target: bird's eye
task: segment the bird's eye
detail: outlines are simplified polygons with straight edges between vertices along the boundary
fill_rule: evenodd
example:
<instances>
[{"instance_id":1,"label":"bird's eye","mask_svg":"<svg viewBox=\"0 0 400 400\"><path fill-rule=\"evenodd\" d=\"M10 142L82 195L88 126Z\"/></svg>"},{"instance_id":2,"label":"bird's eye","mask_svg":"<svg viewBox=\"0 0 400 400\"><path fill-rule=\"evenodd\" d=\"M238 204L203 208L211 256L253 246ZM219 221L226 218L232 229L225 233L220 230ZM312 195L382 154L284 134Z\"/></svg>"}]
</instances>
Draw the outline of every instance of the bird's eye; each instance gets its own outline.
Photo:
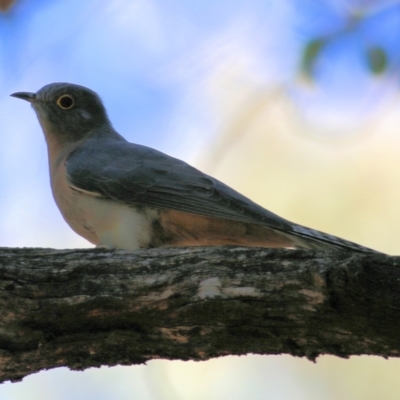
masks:
<instances>
[{"instance_id":1,"label":"bird's eye","mask_svg":"<svg viewBox=\"0 0 400 400\"><path fill-rule=\"evenodd\" d=\"M69 95L63 95L58 98L57 103L58 106L63 109L70 109L74 104L74 99Z\"/></svg>"}]
</instances>

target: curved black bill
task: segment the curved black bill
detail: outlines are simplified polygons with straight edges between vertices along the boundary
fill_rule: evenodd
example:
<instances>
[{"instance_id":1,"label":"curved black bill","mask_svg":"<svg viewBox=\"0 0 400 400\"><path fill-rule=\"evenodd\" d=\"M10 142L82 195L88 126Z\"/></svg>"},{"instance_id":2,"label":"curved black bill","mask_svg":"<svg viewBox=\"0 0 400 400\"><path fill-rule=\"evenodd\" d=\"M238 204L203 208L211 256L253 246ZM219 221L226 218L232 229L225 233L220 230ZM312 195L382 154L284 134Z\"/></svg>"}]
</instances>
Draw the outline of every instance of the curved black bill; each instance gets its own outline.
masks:
<instances>
[{"instance_id":1,"label":"curved black bill","mask_svg":"<svg viewBox=\"0 0 400 400\"><path fill-rule=\"evenodd\" d=\"M36 99L36 93L24 92L17 92L10 95L10 96L25 100L29 102L34 102Z\"/></svg>"}]
</instances>

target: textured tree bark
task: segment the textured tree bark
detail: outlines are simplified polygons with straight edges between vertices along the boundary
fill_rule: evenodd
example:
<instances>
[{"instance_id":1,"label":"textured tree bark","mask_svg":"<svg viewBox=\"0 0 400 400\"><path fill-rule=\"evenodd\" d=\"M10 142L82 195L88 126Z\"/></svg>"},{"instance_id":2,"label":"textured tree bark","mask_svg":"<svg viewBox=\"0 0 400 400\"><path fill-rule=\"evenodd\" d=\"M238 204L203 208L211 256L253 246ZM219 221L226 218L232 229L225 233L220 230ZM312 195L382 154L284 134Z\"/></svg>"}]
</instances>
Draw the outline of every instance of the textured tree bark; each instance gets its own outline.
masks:
<instances>
[{"instance_id":1,"label":"textured tree bark","mask_svg":"<svg viewBox=\"0 0 400 400\"><path fill-rule=\"evenodd\" d=\"M97 249L81 250L68 250L0 248L0 381L17 380L39 370L63 366L78 370L100 365L137 364L156 358L190 360L202 360L230 354L276 354L285 353L314 360L319 354L331 354L343 357L364 354L398 357L400 350L400 257L342 252L324 252L225 247L155 249L135 252L113 251Z\"/></svg>"}]
</instances>

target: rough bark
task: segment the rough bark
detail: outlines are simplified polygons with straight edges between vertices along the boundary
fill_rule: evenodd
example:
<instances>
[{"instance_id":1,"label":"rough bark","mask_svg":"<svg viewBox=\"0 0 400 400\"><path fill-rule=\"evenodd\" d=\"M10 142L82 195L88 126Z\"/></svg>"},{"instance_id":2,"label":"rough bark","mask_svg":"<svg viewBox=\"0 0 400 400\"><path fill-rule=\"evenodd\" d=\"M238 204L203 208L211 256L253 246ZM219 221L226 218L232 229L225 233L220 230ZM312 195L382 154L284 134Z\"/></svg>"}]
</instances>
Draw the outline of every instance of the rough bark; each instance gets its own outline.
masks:
<instances>
[{"instance_id":1,"label":"rough bark","mask_svg":"<svg viewBox=\"0 0 400 400\"><path fill-rule=\"evenodd\" d=\"M155 249L131 253L96 249L74 250L0 248L0 381L17 380L39 370L62 366L80 370L93 366L142 363L155 358L190 360L202 360L230 354L242 355L247 353L268 354L285 353L314 360L319 354L331 354L343 357L364 354L398 357L400 349L400 257L341 252L324 252L224 247L203 248Z\"/></svg>"}]
</instances>

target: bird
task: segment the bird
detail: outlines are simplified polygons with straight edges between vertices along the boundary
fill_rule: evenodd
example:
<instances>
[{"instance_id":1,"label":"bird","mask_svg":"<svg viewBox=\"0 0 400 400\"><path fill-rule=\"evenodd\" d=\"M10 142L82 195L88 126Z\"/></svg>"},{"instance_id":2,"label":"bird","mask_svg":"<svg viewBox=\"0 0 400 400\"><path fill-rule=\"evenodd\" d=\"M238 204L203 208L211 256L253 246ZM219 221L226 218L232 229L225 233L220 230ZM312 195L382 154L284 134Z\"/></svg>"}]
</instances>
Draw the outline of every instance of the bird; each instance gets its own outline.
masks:
<instances>
[{"instance_id":1,"label":"bird","mask_svg":"<svg viewBox=\"0 0 400 400\"><path fill-rule=\"evenodd\" d=\"M36 92L18 92L10 95L30 102L39 120L47 145L51 187L54 199L64 219L74 231L98 247L131 251L144 248L194 246L211 246L228 245L250 247L327 250L343 250L365 253L375 253L372 249L357 244L289 221L264 208L220 181L204 173L185 162L149 147L129 142L113 128L101 99L96 92L83 86L69 83L50 83Z\"/></svg>"}]
</instances>

